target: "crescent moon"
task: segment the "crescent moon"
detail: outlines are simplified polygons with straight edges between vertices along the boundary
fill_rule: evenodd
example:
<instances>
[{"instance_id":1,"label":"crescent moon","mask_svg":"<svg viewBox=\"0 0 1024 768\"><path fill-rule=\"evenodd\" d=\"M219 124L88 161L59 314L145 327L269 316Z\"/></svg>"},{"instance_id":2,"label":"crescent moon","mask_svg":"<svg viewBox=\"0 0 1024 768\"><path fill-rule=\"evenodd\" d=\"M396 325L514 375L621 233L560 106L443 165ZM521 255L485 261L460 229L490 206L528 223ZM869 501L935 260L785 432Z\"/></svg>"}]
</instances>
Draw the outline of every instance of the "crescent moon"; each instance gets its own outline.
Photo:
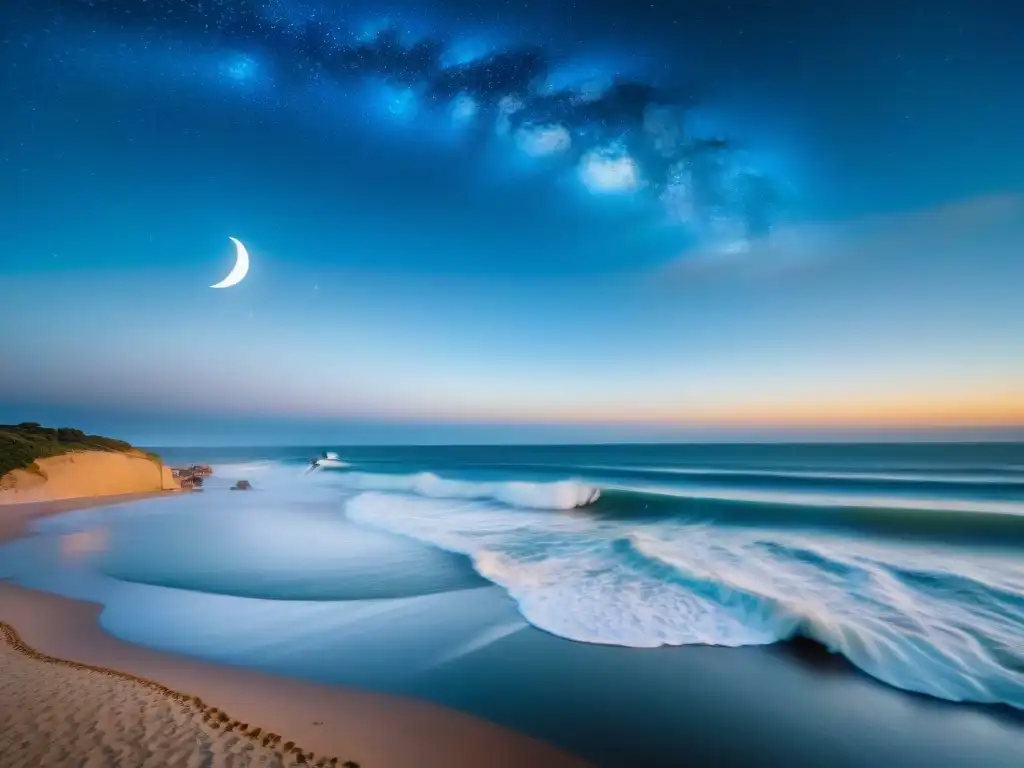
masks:
<instances>
[{"instance_id":1,"label":"crescent moon","mask_svg":"<svg viewBox=\"0 0 1024 768\"><path fill-rule=\"evenodd\" d=\"M236 263L228 275L221 281L210 286L212 288L227 288L236 285L244 279L249 269L250 262L248 253L244 245L237 238L232 237L228 238L235 244L236 250Z\"/></svg>"}]
</instances>

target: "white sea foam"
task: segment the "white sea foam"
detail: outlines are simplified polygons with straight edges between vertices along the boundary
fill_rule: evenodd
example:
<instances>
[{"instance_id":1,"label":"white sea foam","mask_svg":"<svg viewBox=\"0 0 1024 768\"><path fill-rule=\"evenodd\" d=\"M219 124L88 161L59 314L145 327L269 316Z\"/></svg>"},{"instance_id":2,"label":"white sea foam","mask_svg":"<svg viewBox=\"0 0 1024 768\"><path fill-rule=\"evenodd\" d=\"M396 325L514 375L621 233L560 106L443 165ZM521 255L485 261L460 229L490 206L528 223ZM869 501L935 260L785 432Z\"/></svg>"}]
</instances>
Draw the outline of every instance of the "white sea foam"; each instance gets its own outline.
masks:
<instances>
[{"instance_id":1,"label":"white sea foam","mask_svg":"<svg viewBox=\"0 0 1024 768\"><path fill-rule=\"evenodd\" d=\"M529 509L568 510L594 503L600 497L600 489L571 479L553 482L525 482L521 481L479 482L447 479L430 472L411 474L382 474L353 472L337 475L336 484L349 489L399 492L440 499L460 499L491 500L510 506Z\"/></svg>"},{"instance_id":2,"label":"white sea foam","mask_svg":"<svg viewBox=\"0 0 1024 768\"><path fill-rule=\"evenodd\" d=\"M1024 562L1005 556L972 553L961 556L902 544L882 544L839 535L812 535L678 522L637 523L523 511L512 514L482 502L462 504L366 492L347 501L347 515L353 521L423 540L469 556L480 574L507 589L531 624L561 636L585 642L641 647L693 644L734 646L772 643L801 634L814 638L870 674L894 686L952 700L1005 703L1024 709Z\"/></svg>"},{"instance_id":3,"label":"white sea foam","mask_svg":"<svg viewBox=\"0 0 1024 768\"><path fill-rule=\"evenodd\" d=\"M265 474L269 472L280 472L287 469L283 465L277 462L269 461L251 461L247 462L239 462L218 464L213 467L215 477L226 475L244 474L248 475L259 474Z\"/></svg>"}]
</instances>

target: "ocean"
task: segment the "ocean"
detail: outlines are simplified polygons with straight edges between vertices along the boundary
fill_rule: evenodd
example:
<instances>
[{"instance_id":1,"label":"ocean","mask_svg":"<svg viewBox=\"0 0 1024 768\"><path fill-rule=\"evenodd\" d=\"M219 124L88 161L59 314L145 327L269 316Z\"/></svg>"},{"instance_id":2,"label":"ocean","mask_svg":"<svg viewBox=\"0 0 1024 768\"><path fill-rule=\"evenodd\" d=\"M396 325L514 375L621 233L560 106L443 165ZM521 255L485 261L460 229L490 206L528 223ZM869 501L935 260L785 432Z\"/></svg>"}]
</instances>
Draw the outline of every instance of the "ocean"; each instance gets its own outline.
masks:
<instances>
[{"instance_id":1,"label":"ocean","mask_svg":"<svg viewBox=\"0 0 1024 768\"><path fill-rule=\"evenodd\" d=\"M211 463L216 471L199 493L80 511L36 522L37 535L0 548L0 574L30 587L103 602L102 625L118 637L157 648L321 681L350 684L430 699L545 738L606 766L751 764L1024 766L1024 444L923 444L653 445L486 447L158 449L168 463ZM325 450L337 451L345 466L310 470L307 460ZM239 478L253 483L249 493L227 490Z\"/></svg>"}]
</instances>

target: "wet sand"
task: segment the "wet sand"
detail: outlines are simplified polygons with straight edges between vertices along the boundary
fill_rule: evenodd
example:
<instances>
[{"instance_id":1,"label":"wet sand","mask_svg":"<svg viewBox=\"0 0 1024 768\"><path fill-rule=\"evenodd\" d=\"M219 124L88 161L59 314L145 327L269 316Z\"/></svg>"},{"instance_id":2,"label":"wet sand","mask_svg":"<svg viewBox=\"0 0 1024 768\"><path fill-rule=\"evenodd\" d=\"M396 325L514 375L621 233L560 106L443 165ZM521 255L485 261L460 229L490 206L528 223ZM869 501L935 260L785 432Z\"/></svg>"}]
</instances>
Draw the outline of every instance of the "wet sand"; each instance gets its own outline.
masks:
<instances>
[{"instance_id":1,"label":"wet sand","mask_svg":"<svg viewBox=\"0 0 1024 768\"><path fill-rule=\"evenodd\" d=\"M78 510L117 505L145 499L173 498L181 495L182 491L171 490L139 493L122 494L36 502L27 502L9 503L0 505L0 544L16 539L29 534L29 525L34 520Z\"/></svg>"}]
</instances>

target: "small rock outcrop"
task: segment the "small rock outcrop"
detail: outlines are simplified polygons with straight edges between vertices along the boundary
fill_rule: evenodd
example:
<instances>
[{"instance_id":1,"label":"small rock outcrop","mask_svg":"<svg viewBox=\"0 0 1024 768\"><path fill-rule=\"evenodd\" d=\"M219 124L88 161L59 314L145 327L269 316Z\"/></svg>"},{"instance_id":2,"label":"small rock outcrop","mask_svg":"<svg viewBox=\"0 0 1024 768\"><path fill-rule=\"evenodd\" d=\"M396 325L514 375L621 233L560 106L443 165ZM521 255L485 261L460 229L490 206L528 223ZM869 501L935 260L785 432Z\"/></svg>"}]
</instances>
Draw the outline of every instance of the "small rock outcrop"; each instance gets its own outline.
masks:
<instances>
[{"instance_id":1,"label":"small rock outcrop","mask_svg":"<svg viewBox=\"0 0 1024 768\"><path fill-rule=\"evenodd\" d=\"M232 486L231 490L251 490L252 487L249 481L242 479L237 482L234 486Z\"/></svg>"},{"instance_id":2,"label":"small rock outcrop","mask_svg":"<svg viewBox=\"0 0 1024 768\"><path fill-rule=\"evenodd\" d=\"M204 478L212 475L212 468L207 465L189 465L191 466L180 468L173 468L171 471L173 476L180 484L182 488L197 490L202 488Z\"/></svg>"}]
</instances>

